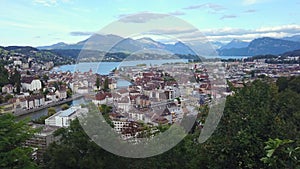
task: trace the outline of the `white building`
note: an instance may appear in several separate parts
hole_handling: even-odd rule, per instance
[[[67,97],[67,93],[65,89],[60,89],[62,90],[57,90],[55,93],[57,97],[61,100],[68,98]]]
[[[48,99],[54,102],[56,102],[58,99],[55,93],[51,92],[47,94],[46,97]]]
[[[88,87],[79,87],[76,92],[77,93],[81,94],[85,94],[89,92]]]
[[[13,85],[9,84],[2,87],[2,93],[13,93],[14,87]]]
[[[145,120],[145,116],[144,113],[143,113],[139,111],[130,111],[129,113],[129,117],[136,121],[144,121]]]
[[[24,77],[21,82],[22,87],[25,91],[26,90],[32,91],[39,90],[42,88],[42,84],[40,80],[39,79],[35,79],[31,77]]]
[[[71,121],[78,117],[82,114],[88,112],[88,109],[86,108],[82,108],[79,106],[75,106],[77,107],[72,107],[66,110],[60,111],[51,116],[45,120],[45,124],[48,125],[52,126],[67,127],[69,126]]]
[[[22,65],[22,61],[18,60],[16,60],[12,63],[16,66],[18,65],[21,66]]]
[[[131,123],[129,121],[125,120],[112,120],[114,126],[114,130],[118,133],[122,133],[120,132],[127,128],[129,127],[127,126]]]
[[[117,107],[118,109],[122,109],[124,112],[128,112],[131,106],[131,102],[129,96],[125,96],[121,98],[117,101]]]

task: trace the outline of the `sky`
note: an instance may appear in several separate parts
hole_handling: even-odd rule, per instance
[[[59,42],[74,43],[87,39],[93,32],[97,32],[113,22],[133,14],[150,13],[168,14],[183,20],[192,25],[207,37],[211,41],[227,42],[233,39],[248,41],[261,37],[269,37],[280,38],[300,34],[300,0],[294,0],[285,1],[281,0],[206,0],[92,0],[13,0],[0,0],[0,46],[9,46],[13,45],[24,46],[41,46],[54,44]],[[126,20],[130,22],[137,24],[141,21],[142,17],[136,17]],[[190,37],[195,35],[191,32]]]

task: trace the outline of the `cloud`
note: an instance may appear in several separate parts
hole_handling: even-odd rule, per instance
[[[54,6],[58,4],[60,2],[64,3],[68,3],[72,1],[70,0],[34,0],[33,2],[36,4],[41,4],[42,5],[50,7],[48,6]]]
[[[251,5],[256,3],[260,1],[258,0],[244,0],[244,4],[247,5]]]
[[[189,6],[182,9],[189,10],[202,9],[207,8],[214,11],[221,11],[225,9],[227,9],[223,6],[218,4],[212,3],[206,3],[204,4]]]
[[[70,32],[70,35],[73,36],[90,36],[94,33],[92,32],[87,32],[73,31],[75,32]]]
[[[230,41],[233,39],[238,39],[248,41],[250,41],[256,38],[265,37],[282,38],[280,37],[292,36],[300,33],[300,25],[281,25],[283,26],[267,27],[263,27],[256,29],[243,29],[233,28],[227,27],[219,29],[209,29],[205,30],[189,29],[180,28],[168,29],[162,29],[152,30],[148,33],[175,36],[184,41],[196,41],[196,40],[200,41],[204,39],[204,37],[207,37],[207,39],[216,41],[214,40],[225,42]]]
[[[188,34],[193,33],[198,31],[199,30],[195,28],[194,30],[193,28],[189,29],[177,28],[177,29],[175,28],[173,29],[159,29],[151,30],[147,33],[158,34],[173,35]]]
[[[238,17],[235,15],[225,15],[221,17],[220,20],[228,19],[232,19]]]
[[[185,13],[180,11],[176,11],[168,13],[171,15],[178,16],[185,15]]]
[[[244,13],[253,13],[257,12],[257,10],[251,9],[247,10],[245,10]]]
[[[57,0],[34,0],[34,3],[39,4],[46,6],[52,6],[57,4]]]
[[[202,30],[201,33],[196,31],[191,31],[191,32],[181,36],[180,38],[185,39],[185,41],[193,41],[201,39],[203,39],[201,36],[205,35],[209,40],[214,41],[218,41],[227,42],[232,40],[233,39],[237,39],[246,41],[250,41],[256,38],[265,37],[280,38],[300,34],[300,25],[280,25],[282,26],[267,27],[263,27],[256,29],[242,29],[230,28],[212,29]]]
[[[141,12],[143,13],[131,14],[124,14],[117,16],[121,19],[119,21],[126,23],[145,23],[151,21],[151,20],[160,19],[167,16],[168,15],[161,14],[157,14],[145,12]]]
[[[16,21],[12,21],[0,20],[0,25],[3,27],[10,27],[15,28],[30,29],[35,28],[35,26],[30,23],[26,22]]]

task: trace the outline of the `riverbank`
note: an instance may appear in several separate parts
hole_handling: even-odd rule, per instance
[[[21,116],[28,115],[28,114],[36,112],[50,107],[58,106],[71,101],[82,98],[84,96],[82,95],[76,94],[78,95],[73,95],[71,98],[65,99],[61,101],[50,103],[37,108],[26,110],[22,110],[14,112],[14,115],[18,117]]]

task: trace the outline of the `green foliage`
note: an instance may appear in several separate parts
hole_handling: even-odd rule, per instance
[[[45,115],[42,116],[37,119],[31,121],[34,123],[39,124],[45,124],[45,119],[46,119],[51,116]]]
[[[62,128],[56,131],[55,134],[61,137],[61,142],[52,144],[49,148],[45,154],[45,161],[46,165],[45,165],[47,169],[56,169],[75,168],[80,169],[99,168],[103,168],[103,160],[105,157],[103,151],[95,143],[90,141],[88,137],[81,127],[78,119],[71,122],[70,127],[66,128]]]
[[[281,77],[277,79],[276,84],[277,85],[280,92],[284,90],[288,87],[288,81],[287,77]]]
[[[71,98],[73,94],[71,89],[69,87],[66,92],[67,94],[67,98]]]
[[[276,169],[285,168],[294,168],[298,165],[300,165],[300,147],[296,147],[290,144],[294,143],[294,141],[292,140],[282,140],[277,138],[275,139],[269,139],[266,143],[265,141],[266,147],[265,145],[266,156],[260,159],[262,161],[267,164],[271,167]]]
[[[61,104],[61,109],[64,110],[66,110],[70,108],[71,107],[67,104],[63,104],[62,106]]]
[[[7,94],[4,99],[7,101],[8,101],[8,100],[13,98],[13,95],[9,94]]]
[[[99,106],[99,111],[104,114],[107,114],[111,112],[112,108],[111,106],[108,106],[104,104],[103,104]]]
[[[49,109],[48,107],[48,115],[49,117],[56,113],[56,109],[54,107],[50,107]]]
[[[139,67],[143,67],[147,65],[148,64],[138,64],[135,66]]]
[[[217,129],[213,135],[203,146],[205,149],[203,150],[211,162],[208,166],[208,168],[266,168],[267,166],[260,160],[265,153],[264,150],[264,143],[270,138],[279,136],[285,138],[299,140],[298,134],[300,135],[297,124],[298,122],[292,119],[291,115],[299,111],[300,109],[296,101],[299,96],[295,93],[290,93],[288,97],[286,95],[288,91],[282,93],[278,93],[278,87],[269,82],[256,81],[251,84],[237,91],[234,95],[227,98],[226,105],[223,116]],[[288,112],[284,109],[284,105],[291,107]]]
[[[16,69],[15,69],[13,74],[11,75],[10,80],[9,78],[11,84],[15,84],[14,85],[16,88],[16,93],[20,93],[21,89],[21,76],[20,72]]]
[[[109,114],[112,110],[112,107],[110,106],[108,106],[104,104],[103,104],[98,107],[98,108],[101,113],[102,113],[103,117],[108,124],[112,127],[114,127],[114,126],[109,116]]]
[[[96,86],[99,91],[100,85],[100,79],[97,75],[95,86],[96,84]]]
[[[47,74],[43,74],[42,80],[46,82],[50,79],[49,78]]]
[[[300,95],[297,91],[297,85],[300,86],[298,82],[297,78],[288,79],[287,85],[276,84],[265,78],[246,85],[245,87],[235,91],[234,96],[228,96],[223,116],[214,134],[204,144],[199,144],[197,140],[201,131],[196,129],[185,138],[176,146],[170,150],[160,155],[154,157],[143,159],[132,159],[115,156],[99,147],[88,138],[79,124],[78,120],[72,122],[69,128],[62,128],[57,134],[61,136],[61,143],[52,144],[47,152],[46,158],[47,168],[119,168],[129,169],[152,168],[192,169],[196,168],[217,169],[230,168],[234,169],[278,168],[299,168],[299,163],[300,127],[299,123],[300,117],[300,104],[299,106]],[[209,110],[209,106],[202,106],[197,121],[205,122]],[[107,115],[110,110],[107,105],[101,105],[99,108],[103,115]],[[168,126],[159,126],[158,128],[162,131],[168,130]],[[283,140],[277,139],[269,139],[272,138],[283,138]]]
[[[29,147],[25,147],[24,144],[27,139],[31,138],[36,131],[32,129],[28,126],[27,121],[22,120],[17,122],[15,120],[14,116],[10,114],[3,114],[5,115],[0,115],[0,168],[8,168],[6,169],[15,168],[36,168],[36,165],[31,158],[32,152],[33,152],[31,148]]]
[[[5,69],[3,64],[0,62],[0,87],[2,87],[7,84],[9,83],[9,78],[8,80],[9,75],[7,70]]]
[[[109,91],[109,82],[108,78],[105,78],[103,85],[103,90],[105,91]]]
[[[157,128],[160,132],[164,132],[168,130],[170,127],[170,125],[162,125],[160,124]]]

